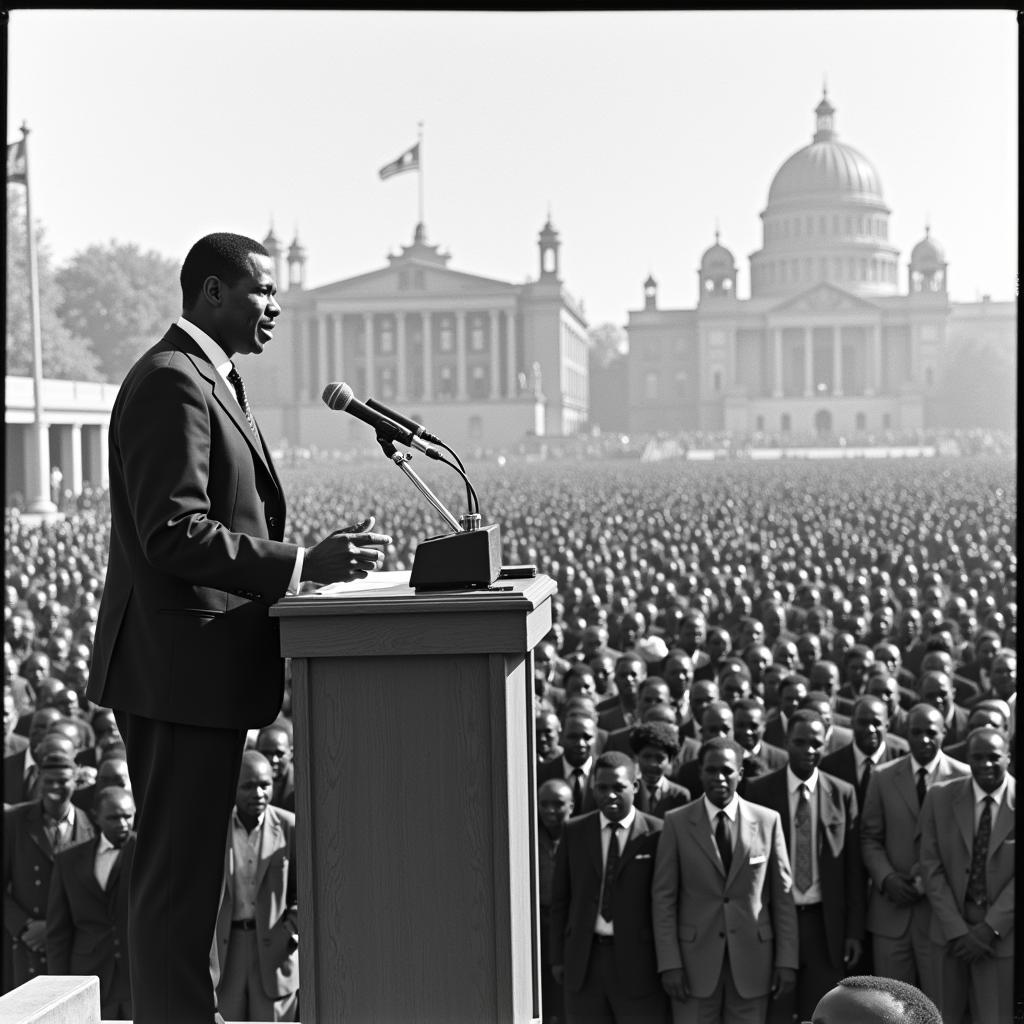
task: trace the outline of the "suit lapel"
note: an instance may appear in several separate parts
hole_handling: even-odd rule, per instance
[[[746,811],[741,800],[737,808],[736,823],[736,840],[734,844],[730,868],[726,880],[726,885],[731,884],[740,870],[746,866],[749,860],[752,842],[758,828],[758,821]]]
[[[259,860],[255,878],[255,890],[258,894],[263,879],[269,867],[272,856],[281,844],[280,835],[281,831],[278,819],[272,815],[270,806],[267,807],[262,825]]]
[[[635,856],[640,846],[640,840],[649,832],[649,826],[640,813],[636,813],[625,845],[621,853],[616,871],[616,878],[621,872],[624,865]]]
[[[54,853],[43,827],[43,816],[41,804],[37,802],[33,805],[28,817],[27,828],[28,835],[46,857],[52,862]]]
[[[968,778],[965,785],[961,787],[961,791],[955,801],[955,817],[963,839],[965,847],[969,855],[973,848],[974,826],[974,805],[972,780]]]
[[[710,828],[702,797],[693,803],[694,810],[687,818],[693,840],[714,865],[720,874],[724,874],[723,865],[711,837]]]
[[[844,817],[842,810],[837,803],[837,795],[832,784],[823,773],[819,772],[818,779],[818,838],[819,856],[826,840],[834,858],[841,856],[843,831],[838,825],[842,825]]]
[[[919,812],[916,785],[916,763],[909,754],[901,763],[894,768],[892,772],[894,788],[906,804],[908,809],[916,819]]]
[[[197,371],[211,386],[214,399],[232,421],[252,451],[266,470],[280,492],[280,483],[268,459],[263,442],[254,435],[248,424],[231,384],[224,379],[189,335],[175,325],[171,329],[165,337],[191,360]]]
[[[1005,839],[1014,828],[1015,820],[1015,781],[1012,776],[1007,776],[1007,786],[1002,802],[992,826],[989,848],[990,856]]]
[[[589,834],[585,845],[599,883],[603,876],[602,840],[601,831],[601,819],[599,813],[592,813],[586,824]]]

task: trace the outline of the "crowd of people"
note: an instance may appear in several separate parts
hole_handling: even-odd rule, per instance
[[[535,652],[538,835],[545,1020],[671,1019],[673,1011],[718,1000],[730,1020],[792,1020],[846,975],[877,974],[914,983],[941,1006],[946,1022],[1007,1020],[1013,939],[1012,814],[1016,665],[1016,480],[1013,459],[998,453],[986,459],[856,460],[815,463],[583,461],[470,466],[485,520],[501,524],[504,563],[534,563],[556,581],[552,630]],[[110,515],[105,493],[91,490],[66,503],[64,520],[35,526],[8,507],[5,526],[4,991],[39,973],[95,973],[101,976],[105,1017],[128,1018],[123,884],[131,854],[131,782],[114,716],[84,698],[106,563]],[[277,723],[249,736],[225,864],[251,874],[227,884],[211,966],[225,1007],[239,987],[266,999],[262,1019],[294,1019],[299,987],[293,844],[294,779],[288,701]],[[409,569],[418,541],[445,528],[401,473],[298,459],[279,468],[289,499],[286,538],[307,545],[371,507],[390,536],[384,568]],[[433,465],[422,474],[450,509],[462,511],[462,481]],[[997,800],[962,827],[955,798],[973,785]],[[263,854],[293,867],[263,874],[285,887],[277,894],[253,888]],[[270,817],[282,823],[274,850],[253,842],[252,824]],[[239,892],[254,902],[251,928],[232,928]],[[602,838],[600,823],[624,823],[622,834]],[[982,868],[976,863],[979,834],[987,844]]]

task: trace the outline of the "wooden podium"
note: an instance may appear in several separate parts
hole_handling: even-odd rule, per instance
[[[292,659],[300,945],[300,1017],[304,1024],[440,1024],[537,1021],[541,1017],[538,948],[532,650],[550,628],[553,582],[546,576],[512,582],[508,590],[415,594],[408,586],[408,573],[379,573],[362,582],[281,600],[271,611],[280,619],[282,655]]]

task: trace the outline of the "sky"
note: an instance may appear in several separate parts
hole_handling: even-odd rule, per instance
[[[642,307],[642,282],[652,272],[662,308],[693,308],[697,297],[697,267],[718,226],[740,269],[738,295],[749,295],[749,255],[761,247],[761,221],[772,177],[788,156],[812,141],[815,109],[826,81],[839,140],[863,152],[879,171],[905,288],[908,256],[927,225],[946,251],[953,300],[1014,299],[1017,286],[1018,32],[1014,10],[629,12],[135,11],[12,11],[8,39],[8,142],[28,123],[33,213],[58,264],[93,243],[131,242],[180,262],[194,240],[209,231],[228,230],[263,238],[271,224],[287,244],[297,232],[308,253],[307,286],[320,285],[386,266],[386,255],[411,241],[418,214],[417,173],[379,180],[377,171],[414,143],[422,121],[424,218],[429,241],[452,253],[451,268],[518,283],[538,273],[537,235],[549,212],[561,238],[561,273],[567,289],[583,302],[589,322],[626,324],[628,312]]]

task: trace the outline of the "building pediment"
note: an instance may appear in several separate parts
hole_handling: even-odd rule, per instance
[[[383,299],[412,298],[420,296],[491,297],[515,292],[517,287],[511,283],[462,272],[412,259],[404,259],[391,266],[307,290],[306,295],[317,301],[364,299]]]
[[[803,314],[878,311],[879,307],[876,303],[866,300],[832,284],[820,283],[795,296],[789,297],[768,309],[769,313],[796,313]]]

